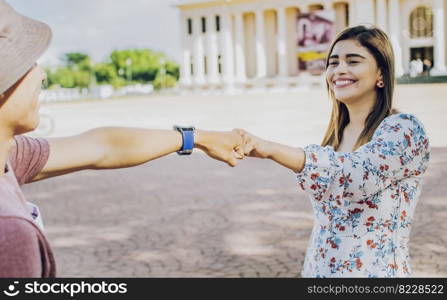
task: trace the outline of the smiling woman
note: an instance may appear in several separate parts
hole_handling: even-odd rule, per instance
[[[322,143],[323,146],[330,145],[336,150],[349,151],[354,150],[369,141],[382,120],[386,117],[398,111],[392,109],[392,98],[395,83],[394,54],[390,41],[384,32],[377,28],[372,28],[368,30],[362,26],[349,28],[339,34],[330,48],[327,63],[326,79],[328,91],[332,102],[332,111],[329,125]],[[345,130],[357,133],[354,140],[342,139]],[[363,111],[364,115],[355,114],[356,111]],[[348,111],[347,104],[353,111],[350,115]],[[372,108],[371,111],[364,108]]]
[[[244,150],[246,155],[261,158],[269,158],[295,172],[301,189],[308,193],[315,213],[315,221],[302,272],[303,277],[410,277],[411,271],[408,242],[414,213],[421,189],[422,178],[428,166],[430,154],[428,138],[423,125],[415,116],[408,114],[395,114],[392,108],[392,99],[394,87],[394,57],[390,42],[384,32],[377,28],[358,26],[343,30],[331,45],[328,57],[326,73],[327,87],[332,104],[332,113],[326,134],[321,145],[309,145],[303,148],[295,148],[263,140],[241,130],[245,145]]]

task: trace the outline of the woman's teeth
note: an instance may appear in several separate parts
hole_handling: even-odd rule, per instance
[[[351,84],[355,82],[354,80],[338,80],[336,81],[335,82],[335,86],[345,86]]]

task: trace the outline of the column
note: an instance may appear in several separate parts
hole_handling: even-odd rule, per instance
[[[245,14],[244,20],[245,24],[244,32],[245,54],[246,72],[247,78],[254,78],[256,75],[256,27],[255,14],[252,12]]]
[[[271,9],[264,12],[265,44],[266,65],[267,71],[267,77],[272,78],[278,76],[279,69],[278,64],[279,62],[278,57],[277,46],[278,42],[277,31],[277,14],[275,10]]]
[[[401,41],[400,40],[400,17],[399,19],[400,13],[399,0],[389,0],[389,24],[390,38],[394,52],[395,56],[395,66],[396,76],[399,77],[403,75],[402,54],[402,49],[400,45]]]
[[[194,50],[194,83],[200,85],[205,83],[204,70],[204,49],[201,19],[201,17],[193,17],[193,25],[192,32],[193,30]]]
[[[356,0],[351,0],[351,1],[347,3],[349,3],[348,8],[349,14],[349,18],[348,22],[349,22],[348,26],[353,26],[357,24],[357,18],[356,7],[357,5]]]
[[[436,75],[436,72],[442,73],[446,71],[445,52],[445,32],[444,27],[445,29],[444,6],[444,0],[434,0],[433,4],[434,22],[434,66],[434,72]]]
[[[235,14],[235,43],[236,77],[237,82],[246,82],[246,70],[245,55],[244,42],[245,44],[244,35],[244,26],[243,13],[239,12]]]
[[[364,23],[366,23],[373,24],[375,20],[374,11],[374,4],[373,0],[360,0],[361,4],[358,2],[356,3],[361,5],[357,5],[357,12],[361,17],[360,21]]]
[[[335,30],[336,34],[337,34],[347,27],[348,25],[346,21],[346,17],[348,12],[347,9],[346,3],[335,3],[333,7],[335,11]]]
[[[288,64],[287,47],[286,42],[287,44],[287,39],[286,16],[286,7],[279,7],[277,10],[277,20],[278,36],[277,34],[278,42],[277,40],[278,45],[277,50],[278,48],[279,70],[279,77],[288,77]]]
[[[191,85],[191,38],[188,32],[187,24],[188,20],[188,17],[182,17],[181,31],[182,33],[182,49],[183,61],[181,67],[181,81],[182,85]]]
[[[387,19],[386,0],[376,0],[376,25],[385,32],[387,32]]]
[[[222,41],[221,45],[223,78],[225,85],[230,86],[234,83],[234,60],[233,49],[232,26],[232,20],[230,12],[224,12],[221,16],[221,35]]]
[[[298,75],[299,70],[298,69],[297,46],[296,42],[297,32],[297,27],[296,25],[297,21],[297,17],[299,12],[298,8],[294,8],[286,10],[287,28],[288,34],[293,38],[288,38],[286,42],[287,48],[286,52],[288,57],[288,73],[290,76],[294,76]]]
[[[219,82],[218,65],[218,43],[215,20],[215,14],[211,14],[207,16],[207,58],[208,72],[207,81],[211,84],[216,84]]]
[[[265,46],[265,42],[264,19],[264,12],[261,10],[257,10],[255,14],[256,15],[255,20],[256,18],[256,49],[257,71],[257,77],[266,77],[266,63]]]

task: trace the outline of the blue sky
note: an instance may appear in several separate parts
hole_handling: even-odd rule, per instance
[[[60,58],[63,53],[74,51],[82,51],[90,54],[95,61],[103,61],[112,49],[139,48],[148,48],[166,53],[170,58],[180,62],[181,56],[180,18],[179,10],[174,5],[178,0],[7,0],[16,10],[25,15],[43,21],[51,26],[54,34],[52,44],[41,61],[44,64],[54,64],[60,62]]]

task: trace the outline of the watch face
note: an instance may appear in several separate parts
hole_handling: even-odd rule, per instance
[[[180,155],[188,155],[192,154],[193,150],[192,149],[188,149],[186,150],[180,150],[176,152]]]
[[[195,130],[195,127],[191,126],[185,127],[175,125],[174,128],[175,130],[182,131],[191,131]]]

